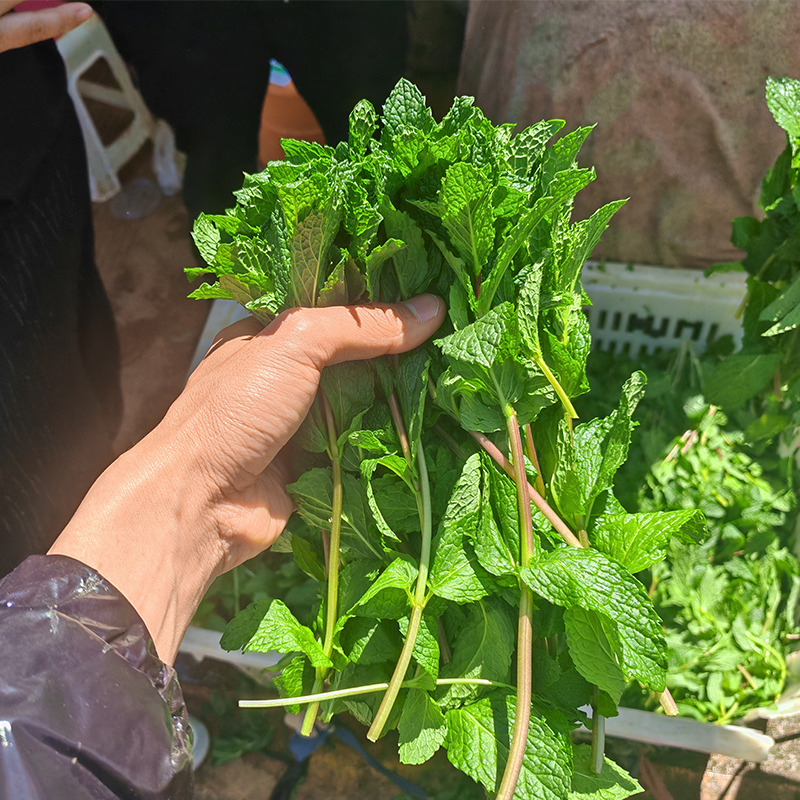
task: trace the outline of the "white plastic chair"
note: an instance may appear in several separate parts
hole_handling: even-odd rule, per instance
[[[89,169],[92,200],[101,202],[108,200],[120,191],[121,187],[117,174],[119,169],[138,151],[148,138],[154,138],[158,127],[166,124],[153,118],[132,82],[128,71],[105,26],[97,14],[93,14],[89,19],[57,40],[57,45],[66,66],[68,78],[68,89],[74,104],[83,132]],[[131,111],[134,115],[131,124],[117,139],[108,145],[104,145],[84,102],[84,97]],[[82,79],[83,74],[100,59],[106,61],[120,89]]]

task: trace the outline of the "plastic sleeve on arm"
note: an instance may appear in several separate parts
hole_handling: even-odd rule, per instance
[[[174,670],[158,660],[148,630],[126,598],[95,571],[74,559],[61,556],[32,556],[0,582],[0,796],[18,799],[68,797],[72,800],[138,797],[145,799],[188,800],[192,795],[191,747],[186,708]]]

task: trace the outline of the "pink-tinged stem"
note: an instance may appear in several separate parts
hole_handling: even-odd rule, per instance
[[[567,544],[573,547],[583,547],[575,535],[530,483],[526,482],[529,499],[546,518]],[[470,432],[472,436],[495,462],[513,479],[514,475],[513,466],[494,443],[482,433]]]

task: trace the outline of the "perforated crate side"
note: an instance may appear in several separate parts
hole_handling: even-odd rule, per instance
[[[731,334],[738,348],[741,341],[741,322],[735,316],[745,293],[745,273],[716,274],[706,278],[702,271],[613,263],[586,262],[582,277],[583,285],[593,304],[585,309],[589,319],[594,348],[613,352],[626,353],[635,358],[647,353],[677,348],[683,339],[692,341],[698,353],[704,351],[710,342],[727,334]]]

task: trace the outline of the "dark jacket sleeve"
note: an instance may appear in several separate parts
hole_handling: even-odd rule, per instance
[[[0,582],[0,798],[94,800],[125,798],[185,800],[192,795],[191,744],[186,709],[174,670],[158,659],[147,629],[129,602],[98,573],[76,560],[60,556],[32,556]]]

